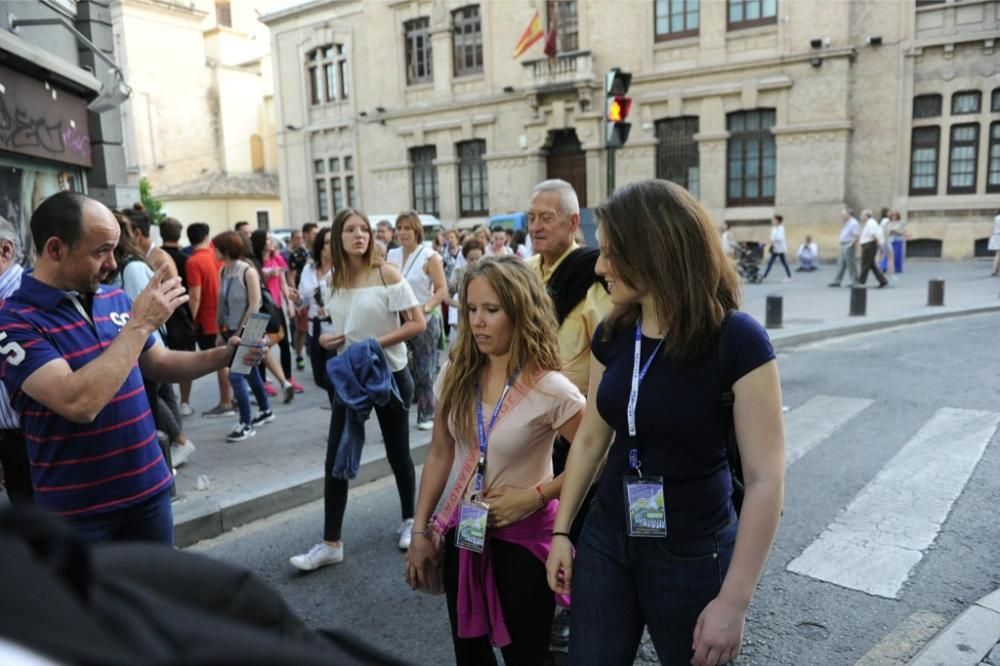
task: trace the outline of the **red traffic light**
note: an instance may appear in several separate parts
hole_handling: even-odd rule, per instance
[[[610,122],[621,122],[627,119],[632,105],[632,98],[625,96],[616,96],[609,100],[607,119]]]

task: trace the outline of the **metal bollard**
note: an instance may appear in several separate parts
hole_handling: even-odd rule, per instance
[[[938,278],[940,279],[933,279],[928,281],[928,306],[944,306],[944,296],[945,280]]]
[[[766,320],[765,324],[766,328],[782,328],[782,319],[783,303],[781,295],[773,294],[766,297]]]
[[[855,286],[851,288],[850,305],[850,316],[866,316],[866,305],[867,289],[862,286]]]

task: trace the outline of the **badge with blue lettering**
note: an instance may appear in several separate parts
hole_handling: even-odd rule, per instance
[[[475,501],[462,502],[460,509],[460,515],[455,538],[457,547],[478,553],[482,553],[485,545],[485,537],[487,526],[488,506],[481,502]]]
[[[632,537],[665,537],[667,532],[665,506],[662,477],[654,476],[630,476],[623,479],[626,503],[628,535]]]

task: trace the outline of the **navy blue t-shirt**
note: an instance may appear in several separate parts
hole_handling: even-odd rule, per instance
[[[636,410],[636,427],[642,474],[663,477],[668,531],[672,537],[697,538],[713,534],[726,526],[735,517],[731,501],[732,487],[725,451],[725,435],[720,402],[722,389],[717,344],[698,361],[678,363],[669,356],[669,338],[641,383]],[[607,368],[597,392],[596,402],[600,415],[616,432],[615,440],[609,451],[607,465],[599,483],[597,498],[612,515],[626,516],[622,477],[634,474],[628,462],[630,447],[626,412],[631,385],[635,335],[635,327],[628,327],[609,340],[603,340],[604,323],[596,329],[592,344],[593,356]],[[734,383],[746,374],[775,358],[772,345],[763,327],[747,314],[735,311],[727,324],[729,376]],[[645,364],[659,340],[642,336],[641,363]]]

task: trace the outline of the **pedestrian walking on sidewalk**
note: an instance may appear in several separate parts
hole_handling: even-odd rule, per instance
[[[783,223],[783,216],[775,214],[772,219],[772,223],[770,251],[771,256],[762,279],[766,279],[776,259],[780,259],[782,265],[786,273],[786,281],[791,280],[791,273],[786,258],[787,246],[785,230]]]
[[[345,208],[336,214],[331,227],[332,272],[329,281],[321,285],[323,303],[331,319],[332,332],[319,335],[319,343],[324,349],[341,351],[347,346],[374,338],[382,348],[394,382],[402,399],[401,405],[395,400],[375,409],[385,445],[386,455],[394,476],[401,503],[402,523],[399,529],[399,548],[405,550],[409,547],[413,522],[416,485],[414,468],[409,445],[409,407],[413,398],[413,381],[407,366],[407,352],[404,342],[425,331],[423,310],[409,284],[395,266],[384,263],[377,257],[368,218],[358,209]],[[332,408],[324,472],[324,515],[323,538],[306,553],[290,557],[290,563],[299,570],[308,571],[343,561],[342,528],[348,497],[349,481],[332,475],[348,416],[348,408],[337,400]]]
[[[561,373],[555,310],[539,279],[518,256],[486,258],[469,267],[460,300],[463,320],[453,355],[437,384],[439,404],[431,446],[422,477],[413,542],[406,558],[406,577],[413,589],[425,589],[443,557],[443,577],[457,665],[494,664],[493,645],[500,647],[506,664],[541,665],[546,661],[555,597],[547,585],[544,564],[550,546],[562,476],[553,477],[552,450],[557,433],[572,441],[582,417],[585,400],[575,385]],[[433,519],[431,515],[441,498],[456,460],[460,469],[443,511]]]
[[[887,231],[886,242],[891,246],[893,280],[898,279],[898,275],[903,273],[903,269],[906,251],[906,245],[907,234],[905,230],[905,222],[901,221],[901,216],[898,210],[892,209],[888,213],[889,222],[887,226]]]
[[[210,226],[203,222],[196,222],[189,225],[186,231],[189,242],[193,250],[186,265],[188,288],[190,300],[188,304],[194,321],[196,340],[199,349],[206,350],[214,348],[218,339],[218,328],[219,274],[223,263],[216,258],[214,250],[210,245]],[[224,367],[218,371],[219,401],[217,405],[203,412],[203,416],[209,418],[220,418],[234,415],[232,391],[228,376],[228,368]]]
[[[838,257],[836,277],[828,286],[833,287],[839,287],[846,270],[850,279],[850,285],[856,284],[858,276],[856,260],[856,245],[861,232],[861,227],[850,208],[842,210],[843,227],[840,236],[840,253]]]
[[[784,447],[780,383],[773,349],[763,326],[737,310],[728,318],[725,349],[719,350],[720,331],[725,315],[739,307],[739,278],[718,244],[708,213],[685,189],[663,180],[636,182],[618,190],[595,211],[601,253],[596,269],[608,282],[614,309],[594,333],[589,404],[569,454],[547,568],[549,585],[558,593],[572,593],[569,663],[600,666],[632,664],[645,627],[649,630],[660,662],[667,664],[722,664],[739,655],[747,609],[764,566],[779,520],[783,495]],[[724,376],[733,381],[735,428],[746,486],[740,517],[736,515],[721,406]],[[575,555],[566,533],[590,483],[603,465],[598,491]]]
[[[528,206],[528,229],[532,236],[534,254],[526,260],[528,265],[542,281],[554,303],[557,321],[561,370],[586,398],[590,378],[591,342],[593,332],[611,310],[611,300],[603,280],[594,271],[599,252],[594,248],[582,247],[573,240],[580,227],[579,200],[573,186],[562,179],[549,179],[535,185]],[[551,641],[554,648],[567,648],[569,637],[569,609],[558,609],[554,620]],[[553,449],[553,471],[557,476],[563,472],[570,445],[569,440],[557,436]],[[585,502],[570,530],[572,541],[576,543],[585,520],[589,501]],[[588,501],[595,492],[593,486],[588,496]]]
[[[257,271],[245,258],[246,243],[237,231],[225,231],[211,239],[217,258],[224,262],[220,274],[220,290],[217,310],[220,342],[241,331],[251,314],[259,311],[262,302],[260,277]],[[238,408],[239,420],[225,438],[230,442],[243,441],[256,435],[256,427],[273,422],[275,418],[258,368],[254,367],[247,375],[234,372],[229,372],[229,379]],[[252,417],[248,386],[257,400],[259,411],[257,417]]]
[[[332,405],[333,395],[329,390],[330,384],[326,377],[326,360],[336,352],[328,352],[319,343],[320,334],[333,332],[332,322],[326,310],[320,285],[329,281],[332,264],[330,227],[324,227],[315,235],[312,251],[312,257],[303,269],[299,285],[300,307],[306,308],[308,325],[307,330],[306,348],[309,358],[314,383],[328,392],[328,396]]]
[[[423,225],[415,211],[400,213],[396,221],[396,237],[400,244],[398,248],[388,251],[386,262],[396,266],[410,286],[423,309],[427,327],[422,333],[409,339],[406,344],[411,354],[411,373],[414,381],[417,404],[417,427],[421,430],[430,430],[433,426],[435,405],[433,387],[438,369],[438,354],[442,339],[443,327],[440,305],[448,299],[448,288],[442,260],[438,253],[423,244]]]
[[[861,212],[864,225],[860,238],[860,242],[862,253],[862,263],[861,272],[858,282],[861,286],[865,285],[869,271],[874,274],[880,289],[888,286],[888,281],[877,265],[877,258],[879,249],[884,247],[885,243],[880,226],[871,211],[867,209]]]

